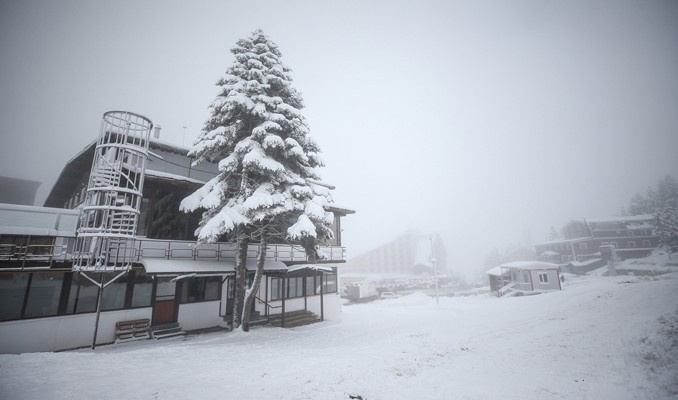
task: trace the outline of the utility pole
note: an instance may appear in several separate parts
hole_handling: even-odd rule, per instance
[[[437,275],[436,262],[433,243],[433,234],[429,235],[429,236],[431,251],[431,260],[433,268],[434,274],[434,279],[436,298],[436,303],[439,304],[439,297],[438,280]]]

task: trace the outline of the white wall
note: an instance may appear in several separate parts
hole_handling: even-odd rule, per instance
[[[334,321],[338,322],[341,321],[341,306],[340,295],[337,293],[328,293],[323,295],[324,315],[324,321]],[[319,316],[321,315],[321,304],[320,295],[308,297],[308,302],[307,304],[308,310]]]
[[[96,317],[95,313],[82,314],[56,317],[11,321],[0,323],[0,353],[7,354],[16,354],[24,352],[53,351],[90,346],[92,342]],[[145,318],[151,318],[152,311],[150,307],[130,310],[110,311],[101,313],[97,338],[97,345],[115,342],[115,322]]]
[[[183,330],[190,330],[214,327],[223,324],[223,320],[219,315],[219,301],[212,301],[208,302],[204,302],[187,304],[181,304],[179,308],[178,318],[178,322]]]
[[[559,275],[558,270],[532,270],[531,272],[534,289],[535,291],[546,290],[560,290],[559,279]],[[546,273],[548,277],[548,283],[539,283],[539,274],[543,274]]]

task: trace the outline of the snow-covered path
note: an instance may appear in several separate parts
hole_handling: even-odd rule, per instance
[[[345,399],[358,394],[364,399],[633,399],[660,398],[659,384],[672,372],[660,370],[656,376],[643,358],[656,340],[657,319],[664,315],[675,315],[678,308],[678,273],[656,279],[587,277],[570,280],[562,291],[535,296],[496,299],[489,296],[440,299],[440,304],[422,294],[365,304],[343,306],[343,323],[323,323],[295,329],[259,328],[249,333],[219,333],[194,336],[184,341],[146,341],[79,351],[0,356],[0,392],[3,399]]]

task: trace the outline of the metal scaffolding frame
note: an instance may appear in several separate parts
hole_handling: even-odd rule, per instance
[[[127,273],[131,268],[136,256],[135,237],[140,213],[146,165],[148,159],[150,135],[153,125],[149,119],[134,113],[122,111],[112,111],[104,113],[94,155],[85,198],[78,223],[72,269],[86,278],[99,287],[95,325],[91,349],[95,349],[101,310],[101,300],[104,288]],[[105,283],[103,272],[119,272],[110,280]],[[98,280],[86,274],[100,274]]]

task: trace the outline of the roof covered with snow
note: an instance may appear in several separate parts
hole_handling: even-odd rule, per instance
[[[46,236],[74,237],[80,212],[76,210],[7,204],[0,204],[0,234]]]
[[[182,260],[169,260],[162,258],[142,258],[141,263],[148,274],[156,275],[161,274],[171,275],[188,274],[226,274],[235,272],[235,261],[204,261]],[[288,269],[283,262],[267,260],[264,266],[264,270],[270,271],[285,270]],[[247,263],[247,269],[251,271],[256,270],[256,260],[249,260]]]
[[[546,270],[559,269],[559,266],[556,264],[543,262],[533,261],[520,261],[518,262],[513,262],[502,264],[498,267],[503,268],[510,269],[533,270]]]
[[[645,214],[646,215],[640,215],[620,217],[596,218],[587,218],[586,221],[590,223],[618,222],[639,222],[652,220],[654,216]]]

